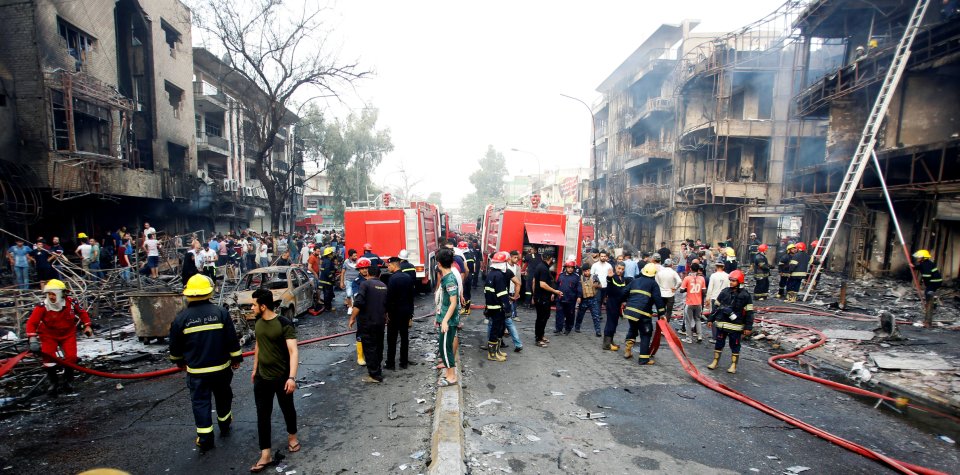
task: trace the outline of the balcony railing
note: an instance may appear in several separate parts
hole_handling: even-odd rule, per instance
[[[223,151],[229,151],[229,142],[222,137],[215,135],[203,133],[198,136],[196,140],[198,145],[206,145],[217,148]]]
[[[647,184],[631,186],[627,190],[628,202],[632,208],[644,208],[652,206],[663,206],[670,203],[672,195],[670,185]]]
[[[650,140],[647,141],[630,149],[630,159],[649,158],[662,158],[667,159],[671,158],[674,148],[674,142],[666,142]]]
[[[225,104],[226,102],[226,96],[215,86],[204,81],[195,81],[193,84],[193,91],[196,96],[206,96]]]
[[[660,112],[672,112],[674,108],[674,102],[673,98],[656,97],[647,99],[638,109],[636,113],[641,119],[646,117],[653,113]]]

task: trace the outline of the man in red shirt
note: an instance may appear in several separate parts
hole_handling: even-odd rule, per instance
[[[77,350],[76,323],[78,318],[84,325],[84,332],[88,337],[93,335],[90,318],[86,310],[75,300],[66,296],[66,285],[58,279],[50,279],[44,289],[46,296],[45,300],[36,306],[27,321],[26,328],[30,349],[34,353],[42,353],[44,366],[47,372],[51,387],[48,394],[55,397],[62,391],[67,393],[72,391],[73,368],[64,368],[64,379],[62,385],[58,384],[57,364],[49,355],[55,355],[58,348],[62,348],[66,362],[77,363]]]
[[[692,343],[692,335],[696,333],[698,343],[702,342],[702,333],[699,320],[702,313],[703,299],[703,290],[707,287],[703,277],[700,273],[700,266],[697,262],[690,265],[689,273],[683,280],[678,292],[686,292],[684,315],[684,322],[686,329],[686,338],[683,340],[688,343]]]

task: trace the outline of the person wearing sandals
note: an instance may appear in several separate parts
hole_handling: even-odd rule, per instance
[[[298,368],[298,350],[295,327],[291,321],[274,313],[275,303],[271,290],[259,289],[253,293],[254,302],[253,309],[258,318],[255,325],[256,345],[251,381],[254,386],[260,454],[258,461],[249,470],[256,474],[274,463],[271,453],[271,416],[275,397],[283,415],[288,435],[287,440],[289,453],[298,452],[301,447],[297,435],[297,417],[293,396],[296,386],[296,376]]]
[[[453,250],[444,248],[440,250],[437,255],[438,267],[442,276],[436,294],[435,302],[437,307],[436,324],[439,328],[438,337],[439,354],[444,368],[444,374],[438,382],[439,387],[445,387],[458,383],[457,377],[454,344],[459,322],[459,304],[460,294],[458,282],[451,269],[453,262]]]

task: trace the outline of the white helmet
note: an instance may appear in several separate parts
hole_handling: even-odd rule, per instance
[[[409,256],[409,254],[407,250],[405,249],[401,250],[400,250],[397,257],[400,259],[405,260],[407,260]]]

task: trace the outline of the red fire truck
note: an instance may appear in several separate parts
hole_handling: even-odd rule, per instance
[[[358,203],[344,211],[345,244],[348,249],[355,249],[362,253],[364,243],[371,243],[374,253],[385,261],[390,257],[398,255],[401,250],[407,250],[409,262],[415,266],[417,278],[422,285],[428,285],[432,288],[432,276],[429,270],[435,266],[435,255],[440,246],[441,231],[439,210],[435,205],[423,202],[398,203],[385,193],[382,200]]]
[[[530,246],[538,249],[538,253],[551,248],[559,261],[564,261],[572,257],[579,265],[581,261],[581,244],[583,237],[582,221],[580,214],[564,214],[562,208],[543,210],[528,206],[509,206],[497,208],[489,204],[485,211],[481,232],[484,267],[492,253],[499,251],[508,251],[517,250],[523,252],[524,248]]]
[[[461,223],[459,226],[460,234],[477,234],[477,227],[476,223]]]

